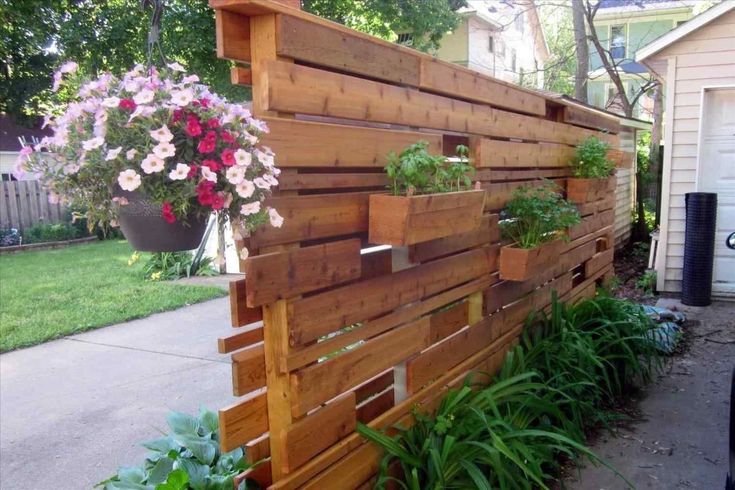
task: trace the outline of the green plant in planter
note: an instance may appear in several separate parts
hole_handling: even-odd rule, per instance
[[[431,155],[427,150],[429,142],[421,141],[410,146],[399,154],[392,152],[388,155],[388,163],[385,170],[390,181],[388,188],[393,195],[408,195],[451,192],[469,189],[472,183],[470,175],[475,171],[469,163],[467,146],[461,145],[456,147],[457,158],[448,158],[442,155]]]
[[[605,178],[611,175],[615,167],[614,163],[607,159],[607,155],[610,145],[594,136],[590,136],[577,146],[575,156],[572,165],[574,176],[580,178]]]
[[[243,481],[236,489],[234,485],[234,477],[250,467],[241,448],[222,454],[219,449],[219,426],[217,414],[203,409],[198,417],[176,412],[169,413],[167,420],[172,433],[159,439],[143,442],[143,446],[151,451],[147,456],[143,465],[139,467],[120,468],[115,476],[98,484],[106,490],[234,490],[244,490],[248,488],[259,488],[249,481]]]
[[[534,248],[545,243],[561,237],[559,232],[580,222],[580,217],[576,207],[567,201],[561,196],[559,187],[547,180],[542,186],[520,186],[513,193],[512,198],[507,204],[503,214],[505,219],[500,222],[501,229],[505,237],[514,240],[520,248]]]

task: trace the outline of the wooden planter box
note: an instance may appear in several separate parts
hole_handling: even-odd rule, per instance
[[[605,198],[609,193],[614,192],[616,180],[614,175],[604,179],[580,178],[573,178],[571,177],[567,179],[567,200],[577,204],[582,204],[599,200]]]
[[[369,242],[375,244],[387,244],[395,246],[406,246],[456,234],[470,231],[480,226],[485,198],[485,190],[466,191],[412,196],[396,196],[381,194],[370,195],[369,204]]]
[[[547,268],[558,262],[560,254],[564,251],[565,243],[562,239],[557,239],[531,249],[526,249],[520,248],[514,245],[509,245],[501,247],[499,260],[500,278],[504,280],[519,281],[524,281],[542,272]]]

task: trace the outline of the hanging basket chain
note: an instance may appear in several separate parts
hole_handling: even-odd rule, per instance
[[[150,71],[154,65],[153,59],[155,50],[157,52],[163,67],[168,63],[162,47],[160,34],[161,30],[161,21],[164,5],[164,0],[141,0],[143,10],[150,8],[153,10],[151,20],[147,41],[147,66]]]

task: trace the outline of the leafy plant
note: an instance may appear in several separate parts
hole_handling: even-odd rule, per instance
[[[636,282],[636,286],[644,291],[646,295],[652,296],[654,293],[657,279],[656,270],[646,270]]]
[[[513,193],[512,199],[508,202],[504,211],[504,219],[500,224],[503,234],[514,241],[522,248],[532,248],[561,237],[559,232],[580,222],[580,217],[576,208],[561,196],[559,187],[547,180],[542,186],[520,186]]]
[[[146,278],[153,280],[171,280],[198,275],[202,276],[215,275],[216,273],[212,266],[213,258],[200,255],[195,256],[189,251],[181,252],[157,252],[152,254],[143,267],[143,272]],[[131,266],[137,259],[131,258]]]
[[[69,240],[78,238],[88,235],[70,223],[37,223],[23,233],[23,243],[37,243]]]
[[[392,152],[388,155],[388,162],[385,169],[390,182],[388,187],[393,195],[409,195],[431,193],[440,193],[464,190],[470,187],[472,182],[470,176],[475,170],[469,163],[467,146],[459,145],[456,149],[457,157],[449,158],[442,155],[431,155],[427,150],[429,144],[425,141],[420,141],[410,146],[399,154]]]
[[[106,490],[233,490],[234,486],[234,477],[250,467],[241,448],[222,454],[219,449],[219,427],[217,414],[202,408],[198,417],[176,412],[169,413],[167,420],[172,433],[161,438],[141,443],[144,447],[150,450],[142,466],[120,468],[115,476],[98,484]],[[236,490],[242,490],[249,487],[250,482],[241,482]]]
[[[615,164],[607,159],[607,153],[610,147],[609,144],[593,136],[590,136],[577,146],[574,161],[573,159],[572,166],[575,177],[584,178],[605,178],[611,175]]]
[[[21,237],[17,229],[13,228],[0,228],[0,247],[3,247],[19,245],[21,241]]]

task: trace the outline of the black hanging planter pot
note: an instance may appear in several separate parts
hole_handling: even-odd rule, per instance
[[[128,203],[119,207],[118,220],[122,232],[133,248],[138,251],[153,252],[175,252],[196,249],[200,244],[208,222],[208,215],[190,214],[185,221],[179,220],[173,223],[168,223],[162,216],[162,205],[153,202],[145,195],[136,191],[130,192],[117,188],[114,196],[127,199]]]

